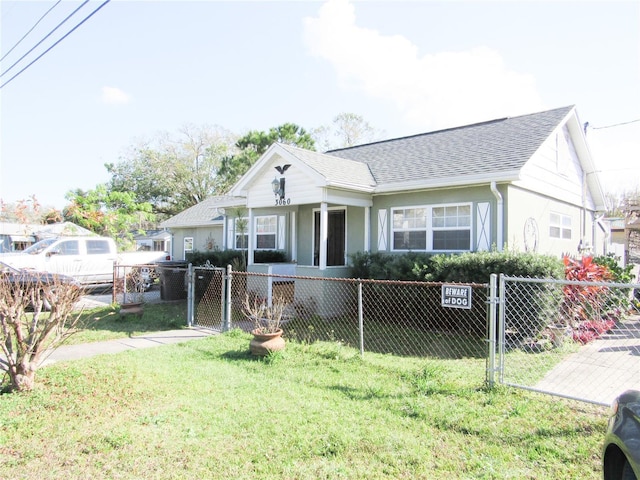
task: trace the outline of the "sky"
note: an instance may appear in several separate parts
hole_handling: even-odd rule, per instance
[[[139,140],[153,138],[163,132],[175,134],[185,125],[218,126],[238,134],[293,122],[309,130],[328,124],[341,112],[358,114],[387,139],[575,104],[581,123],[589,122],[586,137],[606,192],[634,189],[640,186],[640,1],[345,1],[137,1],[113,0],[100,7],[105,0],[46,2],[0,0],[0,199],[7,204],[35,196],[41,205],[63,209],[67,191],[92,189],[110,179],[104,163],[118,163]],[[99,7],[98,11],[25,70],[20,71]],[[41,41],[77,7],[79,11],[45,40]]]

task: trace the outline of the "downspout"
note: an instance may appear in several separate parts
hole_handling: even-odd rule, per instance
[[[497,250],[502,252],[503,248],[503,239],[504,233],[503,229],[504,217],[504,205],[503,198],[497,188],[495,181],[492,181],[490,185],[491,191],[495,197],[497,202]]]

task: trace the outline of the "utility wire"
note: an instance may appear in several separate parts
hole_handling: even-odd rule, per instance
[[[43,38],[34,46],[15,62],[6,70],[0,74],[1,78],[3,76],[11,70],[28,55],[36,48],[40,45],[59,28],[85,5],[91,0],[86,0],[77,8],[61,22]]]
[[[62,0],[58,0],[49,10],[43,14],[31,28],[30,30],[26,32],[24,36],[6,53],[0,58],[0,61],[4,60],[6,57],[8,55],[27,37],[45,17],[59,4],[60,4]]]
[[[616,124],[609,125],[605,126],[597,127],[590,127],[595,130],[598,129],[603,129],[610,128],[614,127],[621,126],[633,123],[640,122],[640,119],[637,119],[633,120]]]
[[[12,77],[0,86],[0,89],[4,87],[37,61],[57,45],[96,13],[108,3],[112,0],[105,0],[101,5],[92,12],[73,28],[41,54],[26,66]]]

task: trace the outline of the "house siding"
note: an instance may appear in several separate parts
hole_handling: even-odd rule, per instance
[[[519,251],[533,250],[538,253],[559,256],[565,253],[576,253],[582,239],[583,246],[596,244],[601,244],[605,234],[599,234],[594,228],[594,215],[592,211],[583,209],[569,202],[564,202],[532,192],[516,186],[510,186],[508,190],[508,208],[506,214],[508,229],[505,233],[505,239],[509,248]],[[551,219],[551,213],[570,218],[571,223],[571,239],[554,238],[550,235]],[[524,228],[534,221],[537,228],[537,243],[535,249],[532,250],[530,233]]]
[[[193,237],[193,248],[197,251],[205,251],[217,249],[223,249],[223,227],[219,225],[209,227],[175,228],[171,230],[173,235],[171,256],[175,260],[185,260],[184,247],[184,238]]]
[[[525,165],[521,172],[521,180],[513,184],[551,197],[578,206],[583,206],[583,195],[584,183],[583,172],[572,140],[566,126],[551,135]],[[586,206],[590,209],[594,209],[594,203],[588,195]]]

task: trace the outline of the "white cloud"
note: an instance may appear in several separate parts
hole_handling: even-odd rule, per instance
[[[357,26],[354,6],[346,0],[328,0],[320,9],[317,17],[304,19],[305,41],[311,54],[327,60],[332,64],[343,87],[360,91],[372,97],[392,102],[408,122],[420,128],[429,129],[443,128],[496,118],[538,111],[544,109],[533,75],[508,70],[499,52],[480,46],[467,51],[421,54],[418,47],[403,35],[382,35],[378,31]]]
[[[106,104],[115,105],[119,105],[128,104],[132,98],[127,94],[119,88],[113,87],[104,86],[102,89],[102,102]]]

